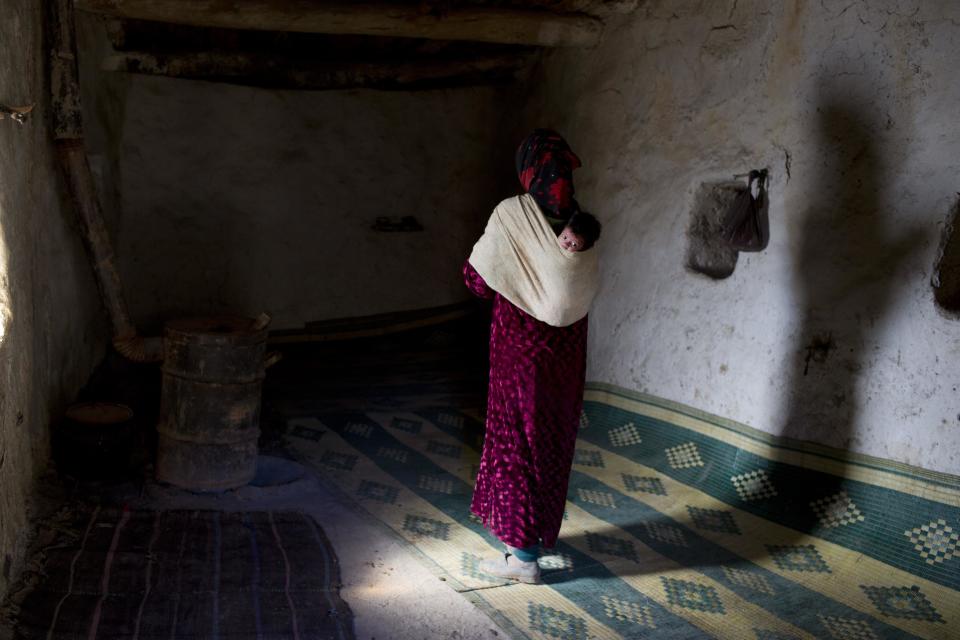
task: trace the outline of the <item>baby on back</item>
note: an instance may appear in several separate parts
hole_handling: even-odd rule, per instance
[[[568,220],[558,237],[558,242],[563,249],[573,252],[584,251],[591,248],[599,237],[601,230],[601,224],[593,215],[585,211],[577,210]]]

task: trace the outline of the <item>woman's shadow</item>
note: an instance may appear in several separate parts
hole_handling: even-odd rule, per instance
[[[920,246],[925,236],[920,226],[898,227],[892,220],[892,175],[898,168],[889,164],[876,139],[883,127],[860,102],[828,100],[819,107],[815,135],[822,160],[810,190],[811,198],[802,215],[803,222],[800,241],[796,252],[794,274],[796,308],[800,318],[790,370],[782,387],[786,399],[781,437],[816,443],[847,452],[865,449],[862,420],[857,413],[872,400],[869,386],[875,348],[881,341],[886,322],[896,302],[894,275]],[[854,512],[845,488],[846,462],[830,472],[817,474],[814,482],[809,471],[799,471],[778,482],[784,513],[794,529],[806,533],[844,525],[837,517],[842,511]],[[845,453],[831,453],[844,461]]]

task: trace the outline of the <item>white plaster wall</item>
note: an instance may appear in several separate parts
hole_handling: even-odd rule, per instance
[[[74,212],[61,200],[62,184],[52,151],[52,138],[48,127],[49,103],[44,77],[45,50],[42,44],[42,4],[25,0],[0,0],[0,38],[4,52],[0,59],[0,102],[10,105],[37,104],[24,126],[0,119],[0,322],[3,330],[0,339],[0,598],[6,591],[22,564],[30,530],[28,526],[30,497],[37,477],[46,466],[49,455],[49,427],[86,379],[103,350],[107,325],[76,226]]]
[[[160,77],[101,73],[95,69],[103,50],[95,21],[85,21],[85,107],[100,128],[96,148],[106,193],[114,189],[112,211],[121,275],[128,290],[131,314],[144,327],[172,316],[234,311],[249,314],[271,312],[274,329],[297,328],[309,321],[430,307],[467,299],[459,271],[490,210],[504,196],[497,166],[510,173],[513,151],[506,147],[507,160],[497,163],[501,90],[490,87],[416,92],[344,91],[278,91]],[[416,216],[424,232],[386,233],[370,229],[377,216]]]
[[[943,222],[956,201],[960,166],[960,82],[955,81],[960,55],[960,2],[892,0],[842,2],[661,0],[648,2],[632,17],[609,27],[598,49],[553,52],[539,71],[520,131],[536,125],[560,128],[585,163],[576,175],[579,200],[606,224],[601,244],[604,285],[591,317],[589,377],[676,400],[765,430],[943,471],[960,474],[960,319],[942,315],[934,305],[930,281]],[[697,185],[763,166],[771,168],[771,243],[762,254],[742,254],[734,275],[716,282],[683,269],[689,211]],[[830,336],[835,346],[822,361],[807,361],[808,347],[816,336]]]

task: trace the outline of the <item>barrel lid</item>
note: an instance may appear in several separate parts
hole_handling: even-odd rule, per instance
[[[115,424],[124,422],[132,418],[134,414],[131,408],[123,404],[104,402],[85,402],[71,405],[65,412],[66,417],[77,422],[92,424]]]
[[[255,319],[241,316],[223,315],[219,316],[184,318],[171,320],[166,322],[165,329],[167,336],[178,336],[201,341],[234,343],[266,340],[266,328],[255,328]]]

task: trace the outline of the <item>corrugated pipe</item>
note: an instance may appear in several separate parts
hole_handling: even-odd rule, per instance
[[[113,345],[117,351],[119,353],[128,359],[137,362],[158,362],[163,360],[163,341],[162,337],[145,337],[137,335],[127,338],[113,338]]]
[[[132,360],[140,362],[151,362],[162,360],[162,338],[145,338],[139,335],[129,316],[110,240],[103,217],[84,145],[77,70],[73,10],[71,0],[57,0],[51,17],[54,45],[50,66],[54,133],[57,155],[80,222],[82,233],[103,303],[110,318],[113,330],[113,343],[118,352]]]

